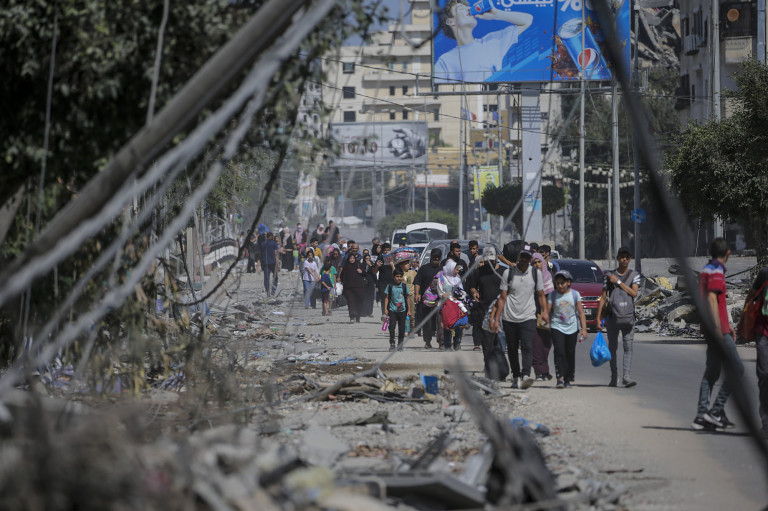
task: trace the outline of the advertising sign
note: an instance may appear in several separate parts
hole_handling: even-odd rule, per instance
[[[580,80],[582,71],[586,80],[609,80],[613,74],[605,56],[605,37],[597,19],[595,0],[435,0],[438,10],[432,13],[433,28],[439,31],[433,41],[433,79],[436,84],[470,82],[542,82]],[[629,0],[609,0],[624,58],[623,62],[629,72],[630,53]],[[585,3],[585,8],[582,20],[582,7]]]
[[[335,157],[330,166],[339,167],[373,167],[427,165],[428,130],[426,122],[412,121],[363,123],[341,123],[331,124],[330,131]]]
[[[481,198],[484,191],[489,187],[495,187],[499,186],[499,172],[497,166],[481,166],[474,172],[474,197],[476,200]]]

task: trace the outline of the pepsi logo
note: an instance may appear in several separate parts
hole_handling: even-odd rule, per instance
[[[597,51],[591,48],[586,48],[580,53],[578,58],[579,64],[582,69],[590,67],[597,59]]]

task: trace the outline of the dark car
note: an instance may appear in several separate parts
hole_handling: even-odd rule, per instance
[[[572,288],[579,292],[582,298],[582,302],[587,322],[587,326],[589,330],[596,330],[597,326],[596,322],[599,299],[602,293],[605,278],[602,270],[595,262],[587,260],[569,259],[557,259],[551,261],[555,267],[555,273],[561,269],[569,271],[573,277]]]
[[[450,247],[450,243],[454,240],[446,239],[440,240],[433,240],[425,247],[421,254],[420,261],[420,265],[429,264],[430,256],[432,249],[437,248],[441,250],[443,259],[446,259]],[[461,245],[462,252],[469,257],[469,240],[457,240]],[[486,242],[478,240],[479,251],[479,255],[482,255]],[[491,243],[490,246],[493,246],[498,254],[502,253],[495,244]]]

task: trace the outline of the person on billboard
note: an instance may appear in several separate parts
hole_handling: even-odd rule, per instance
[[[482,82],[492,74],[502,69],[504,57],[512,45],[517,43],[519,35],[532,24],[533,16],[527,13],[503,11],[496,8],[491,0],[482,0],[470,6],[467,0],[448,0],[439,15],[439,25],[445,36],[456,40],[457,46],[440,56],[435,66],[435,82],[447,83],[459,81],[470,82]],[[504,21],[511,24],[506,28],[491,32],[480,38],[475,39],[473,32],[478,23],[478,19]]]

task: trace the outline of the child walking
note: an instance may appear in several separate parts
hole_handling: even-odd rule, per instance
[[[407,286],[403,282],[403,271],[397,267],[393,272],[393,277],[394,283],[387,285],[384,291],[384,304],[385,308],[388,312],[389,320],[390,351],[403,350],[403,344],[405,333],[405,326],[406,316],[412,315],[408,298],[409,294]],[[398,341],[397,346],[395,343],[395,328],[398,328]]]
[[[555,349],[555,355],[556,369],[558,376],[556,387],[560,389],[570,387],[575,377],[575,351],[578,340],[580,322],[582,341],[587,335],[586,319],[580,295],[576,290],[571,290],[572,276],[567,270],[559,270],[555,276],[555,290],[549,294],[547,299],[551,330],[552,343]]]
[[[326,258],[322,268],[321,279],[320,281],[322,288],[321,292],[323,309],[322,316],[331,316],[331,311],[330,303],[331,301],[331,294],[333,290],[333,277],[332,272],[333,268],[332,263],[329,257]]]

